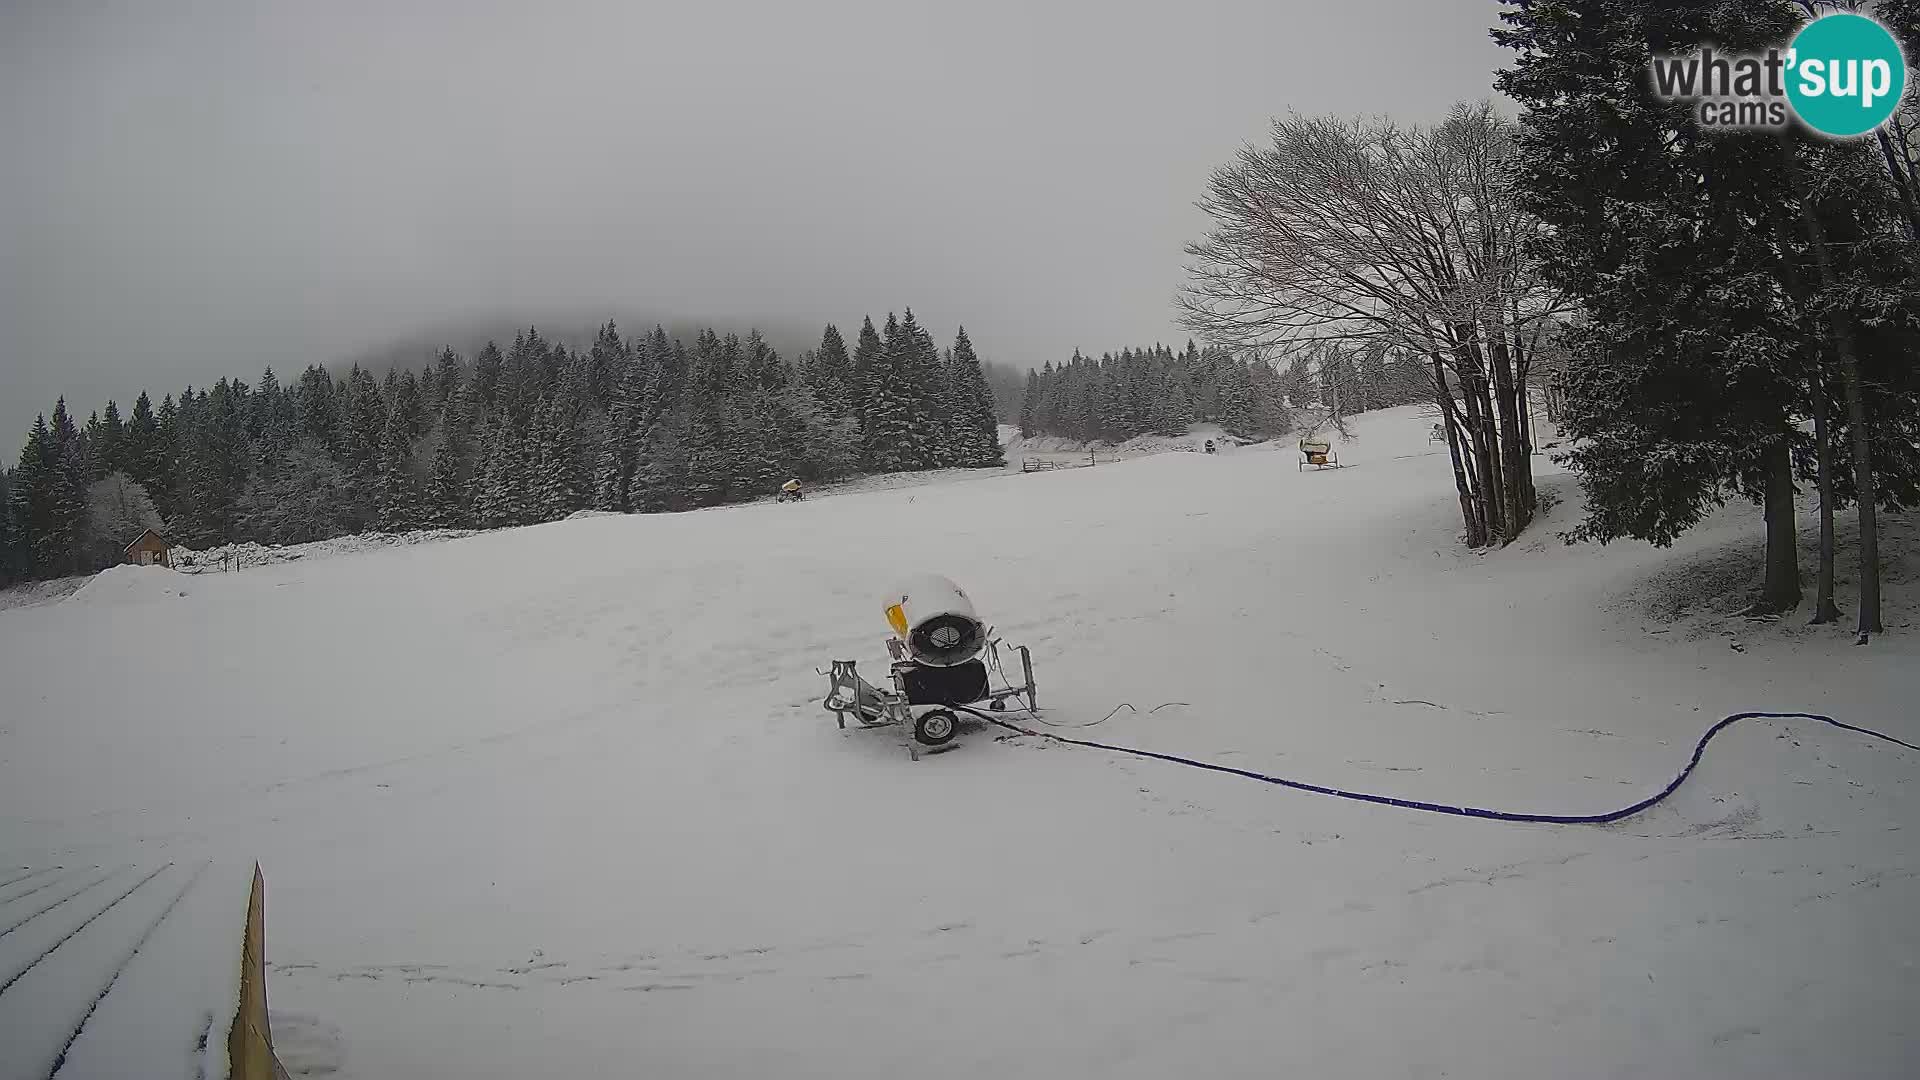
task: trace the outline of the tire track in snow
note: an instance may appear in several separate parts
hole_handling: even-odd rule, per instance
[[[200,879],[211,865],[210,861],[200,865],[156,918],[144,928],[131,948],[120,958],[112,974],[93,999],[85,1012],[69,1034],[48,1073],[49,1080],[56,1076],[65,1063],[68,1054],[86,1026],[133,959],[147,943],[158,928],[172,913],[181,901]]]
[[[49,873],[65,869],[64,867],[56,866],[33,869],[0,883],[0,889],[5,889],[17,883]]]
[[[8,906],[20,900],[49,888],[70,880],[78,871],[60,873],[47,881],[13,892],[9,895],[0,897],[0,907]]]
[[[39,953],[23,967],[0,984],[0,995],[4,993],[59,948],[161,873],[171,868],[174,864],[166,863],[156,868],[129,888]]]
[[[0,938],[7,936],[38,917],[61,906],[90,889],[133,867],[124,865],[114,870],[102,875],[78,889],[69,893],[0,930]]]

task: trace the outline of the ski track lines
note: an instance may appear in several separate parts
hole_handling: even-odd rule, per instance
[[[226,1032],[238,1000],[240,939],[245,923],[247,882],[237,870],[201,864],[168,863],[149,868],[119,867],[88,876],[86,885],[6,926],[0,944],[0,1080],[102,1080],[140,1075],[199,1076],[202,1054],[214,1053],[224,1062]],[[178,1055],[172,1068],[161,1064],[167,1054]]]

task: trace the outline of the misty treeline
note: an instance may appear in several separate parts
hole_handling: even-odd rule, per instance
[[[1842,4],[1776,0],[1730,5],[1697,0],[1617,0],[1605,19],[1590,19],[1562,5],[1509,0],[1497,38],[1517,54],[1498,86],[1526,109],[1509,178],[1524,210],[1542,223],[1531,249],[1543,278],[1575,299],[1578,313],[1558,336],[1565,347],[1565,429],[1576,440],[1569,458],[1587,496],[1588,516],[1574,535],[1603,541],[1624,536],[1665,544],[1731,497],[1763,505],[1767,532],[1765,574],[1751,611],[1783,613],[1803,601],[1795,495],[1807,487],[1817,494],[1819,535],[1813,622],[1835,622],[1835,511],[1851,504],[1858,517],[1858,640],[1881,629],[1878,511],[1920,505],[1920,210],[1916,210],[1916,111],[1911,96],[1877,136],[1848,142],[1788,132],[1702,132],[1690,104],[1655,98],[1645,74],[1651,52],[1687,52],[1708,41],[1731,56],[1788,42],[1806,20],[1846,6],[1874,13],[1900,37],[1909,57],[1920,44],[1920,1],[1900,0]]]
[[[788,478],[829,479],[859,472],[1001,465],[991,389],[964,329],[941,351],[909,311],[879,329],[865,319],[851,351],[836,327],[789,364],[754,331],[745,338],[702,330],[690,344],[655,330],[629,339],[610,321],[587,350],[572,350],[530,328],[504,350],[491,342],[469,360],[448,349],[421,371],[394,369],[381,379],[357,364],[341,377],[316,364],[285,385],[270,368],[253,384],[230,378],[154,402],[144,391],[124,417],[115,401],[78,424],[62,400],[33,426],[16,467],[0,478],[0,545],[6,577],[47,577],[88,571],[117,562],[122,548],[150,526],[174,542],[203,547],[244,540],[275,544],[306,542],[373,529],[491,528],[555,520],[585,509],[624,512],[670,511],[766,497]]]
[[[1087,358],[1077,351],[1067,362],[1029,372],[1018,413],[1022,435],[1053,435],[1077,440],[1119,442],[1145,434],[1181,435],[1194,423],[1215,423],[1235,437],[1266,440],[1287,433],[1294,425],[1293,409],[1314,408],[1319,416],[1355,413],[1423,400],[1424,368],[1378,347],[1348,348],[1334,341],[1297,351],[1283,369],[1258,356],[1239,356],[1222,347],[1199,348],[1190,340],[1181,353],[1162,345]]]

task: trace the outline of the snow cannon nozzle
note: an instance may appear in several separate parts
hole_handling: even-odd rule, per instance
[[[919,664],[935,667],[949,667],[962,664],[978,656],[986,646],[986,627],[976,613],[969,598],[954,582],[942,576],[927,574],[908,579],[886,597],[884,611],[888,624],[908,655]]]

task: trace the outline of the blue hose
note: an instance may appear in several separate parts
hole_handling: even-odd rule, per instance
[[[955,707],[1010,731],[1066,744],[1169,762],[1214,772],[1224,773],[1297,790],[1411,810],[1471,818],[1511,822],[1561,824],[1605,824],[1628,818],[1652,807],[1671,796],[1698,766],[1708,743],[1725,728],[1745,719],[1804,719],[1859,733],[1920,753],[1920,747],[1879,731],[1848,724],[1824,715],[1794,712],[1739,712],[1723,718],[1701,735],[1686,766],[1660,791],[1629,806],[1608,813],[1577,815],[1523,813],[1421,801],[1333,788],[1169,754],[1073,738],[1024,728],[971,707]]]

